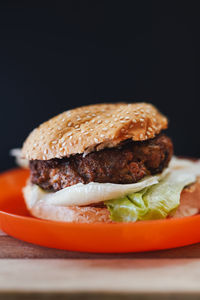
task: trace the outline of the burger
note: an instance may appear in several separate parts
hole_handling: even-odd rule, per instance
[[[21,158],[29,161],[30,177],[26,186],[23,190],[25,202],[30,214],[38,218],[58,221],[91,223],[98,222],[133,222],[137,221],[179,217],[196,214],[200,211],[200,181],[198,177],[200,173],[200,161],[193,161],[173,157],[173,145],[171,139],[163,131],[168,127],[168,120],[153,105],[146,103],[117,103],[115,104],[99,104],[86,106],[66,111],[44,123],[32,131],[24,143],[21,153]]]

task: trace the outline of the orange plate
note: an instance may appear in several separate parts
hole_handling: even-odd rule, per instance
[[[6,172],[0,175],[0,228],[8,234],[14,237],[31,243],[54,248],[87,252],[132,252],[156,250],[178,247],[195,243],[200,242],[200,215],[178,219],[147,221],[132,223],[104,224],[83,224],[49,221],[38,219],[31,217],[26,209],[21,191],[29,175],[28,170],[18,169],[14,169]]]

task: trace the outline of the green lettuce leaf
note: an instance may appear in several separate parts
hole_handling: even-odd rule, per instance
[[[182,170],[174,170],[170,174],[166,175],[160,182],[152,186],[135,193],[129,194],[121,198],[104,201],[110,213],[111,220],[118,222],[133,222],[139,220],[146,220],[161,219],[165,218],[169,215],[173,214],[176,210],[180,203],[180,194],[184,187],[192,183],[196,180],[196,176],[193,174],[185,172],[182,172]]]

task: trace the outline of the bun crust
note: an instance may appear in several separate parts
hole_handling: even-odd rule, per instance
[[[46,205],[43,203],[38,202],[37,204],[31,207],[31,195],[26,195],[25,200],[27,207],[29,210],[30,214],[38,218],[50,220],[67,222],[90,223],[94,223],[101,222],[112,223],[109,216],[110,214],[107,208],[104,208],[88,206],[83,207],[79,206],[65,207],[49,205]],[[188,216],[196,214],[200,212],[200,177],[198,180],[188,188],[185,188],[181,194],[181,203],[175,214],[172,218],[177,218],[185,216]]]
[[[92,151],[97,151],[107,147],[113,147],[127,139],[131,139],[135,141],[143,141],[154,137],[167,127],[167,118],[160,113],[155,107],[150,104],[144,103],[134,103],[132,104],[120,103],[114,104],[100,104],[81,107],[64,112],[44,123],[30,133],[24,144],[22,150],[22,157],[31,160],[48,160],[54,158],[60,158],[65,157],[79,153],[88,153]]]

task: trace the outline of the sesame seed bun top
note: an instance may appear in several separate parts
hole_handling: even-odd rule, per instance
[[[132,104],[120,103],[114,104],[99,104],[81,107],[64,112],[44,123],[32,131],[24,143],[22,150],[22,156],[29,160],[48,160],[54,158],[60,158],[80,153],[86,154],[92,151],[97,151],[107,147],[114,147],[124,140],[131,139],[135,141],[143,141],[154,137],[167,127],[167,118],[160,113],[153,105],[145,103],[134,103]]]

